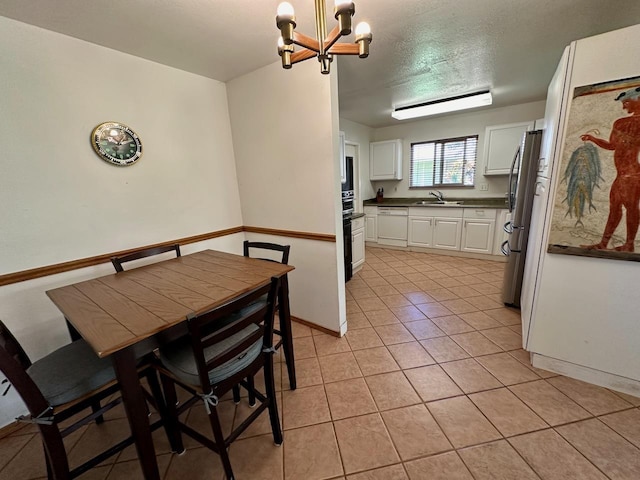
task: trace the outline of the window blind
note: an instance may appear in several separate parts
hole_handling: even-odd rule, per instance
[[[411,143],[410,187],[453,186],[474,186],[475,176],[478,135],[424,142]]]

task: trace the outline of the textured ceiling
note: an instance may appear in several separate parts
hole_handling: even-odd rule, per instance
[[[389,115],[395,107],[492,88],[495,107],[545,99],[547,87],[564,47],[575,40],[640,22],[640,0],[432,0],[357,0],[355,21],[369,21],[373,32],[370,57],[364,60],[353,57],[338,58],[340,117],[374,127],[397,124]],[[274,18],[278,0],[1,0],[1,15],[219,80],[224,82],[278,60],[275,44],[278,35]],[[288,0],[295,6],[299,31],[312,36],[314,32],[313,0]],[[335,22],[329,12],[329,29]]]

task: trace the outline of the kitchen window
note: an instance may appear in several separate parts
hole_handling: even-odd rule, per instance
[[[415,188],[441,186],[473,186],[474,184],[476,166],[478,135],[446,139],[411,144],[410,188]]]

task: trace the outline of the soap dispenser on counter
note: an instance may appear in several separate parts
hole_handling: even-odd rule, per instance
[[[378,203],[382,203],[383,201],[383,194],[384,190],[382,187],[377,190],[376,198],[376,202]]]

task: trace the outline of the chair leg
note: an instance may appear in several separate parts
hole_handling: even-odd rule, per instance
[[[173,406],[173,413],[170,413],[166,400],[160,385],[156,371],[151,367],[145,376],[149,385],[152,395],[156,402],[158,413],[162,419],[163,426],[173,452],[180,453],[184,451],[177,421],[177,414],[175,408],[177,400],[175,399],[176,395],[175,386],[171,389],[174,397],[171,403]]]
[[[273,368],[273,358],[272,354],[266,354],[267,356],[264,367],[265,387],[266,392],[269,404],[268,407],[270,420],[274,441],[275,444],[279,446],[283,443],[283,436],[280,423],[277,404]]]
[[[47,472],[48,478],[54,480],[71,480],[68,461],[63,441],[57,424],[47,426],[41,425],[39,429],[42,435]]]
[[[96,400],[92,402],[91,406],[92,412],[96,412],[100,410],[101,409],[100,400]],[[104,417],[105,416],[101,415],[97,417],[96,416],[95,423],[98,424],[102,424],[104,421]]]
[[[236,405],[240,403],[240,390],[239,385],[235,384],[232,388],[233,400]]]
[[[248,393],[248,398],[249,406],[252,408],[256,406],[255,386],[254,377],[252,374],[251,376],[247,377]]]
[[[178,415],[176,407],[177,403],[177,395],[175,385],[171,380],[160,374],[165,401],[163,407],[165,410],[163,420],[164,428],[173,452],[180,454],[185,451],[180,430]]]
[[[209,414],[209,419],[213,434],[215,443],[218,448],[218,452],[226,475],[228,480],[235,480],[228,453],[225,443],[225,440],[218,414],[217,406],[211,407],[211,411]]]
[[[295,390],[297,386],[295,370],[295,364],[290,313],[289,307],[288,290],[288,279],[286,274],[282,279],[281,287],[279,293],[279,301],[278,312],[280,323],[280,330],[282,338],[282,344],[284,351],[290,386],[290,390]]]

